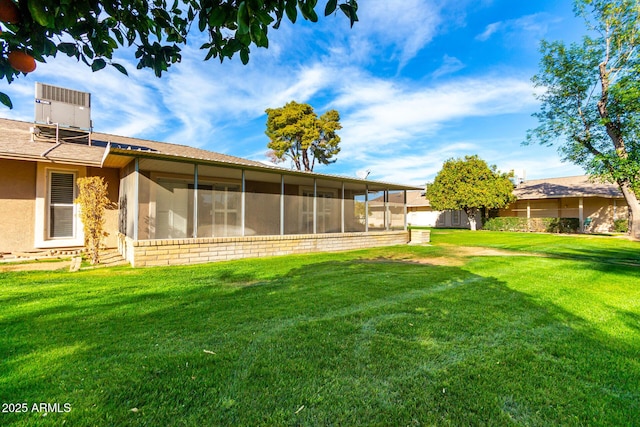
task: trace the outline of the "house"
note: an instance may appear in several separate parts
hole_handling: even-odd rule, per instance
[[[498,210],[496,215],[502,217],[547,218],[578,218],[582,232],[606,232],[614,230],[614,221],[628,219],[627,204],[617,185],[590,180],[588,176],[572,176],[574,177],[553,178],[525,181],[515,186],[514,191],[517,200],[506,208]],[[432,209],[423,191],[412,190],[407,192],[407,222],[411,225],[445,228],[469,228],[469,223],[465,211],[436,211]]]
[[[606,232],[614,230],[614,220],[628,220],[628,209],[624,197],[616,184],[604,183],[591,180],[588,176],[573,176],[569,177],[531,180],[518,184],[513,191],[518,200],[506,208],[499,211],[498,216],[534,218],[578,218],[583,232]]]
[[[429,202],[426,198],[424,190],[411,190],[407,192],[407,210],[408,212],[407,221],[410,225],[417,226],[421,226],[439,228],[469,228],[470,226],[468,218],[466,214],[463,210],[449,210],[441,211],[433,210]]]
[[[406,223],[405,191],[416,187],[324,174],[294,171],[249,160],[182,145],[117,136],[91,131],[85,110],[90,109],[89,94],[37,83],[36,88],[36,121],[31,123],[0,118],[0,253],[83,247],[84,237],[76,203],[76,179],[85,176],[102,176],[107,184],[112,205],[106,214],[107,247],[115,247],[134,266],[185,264],[271,255],[340,250],[408,243],[409,239]],[[80,126],[61,121],[73,121],[79,115],[82,122]],[[376,220],[369,221],[369,212],[376,212]]]

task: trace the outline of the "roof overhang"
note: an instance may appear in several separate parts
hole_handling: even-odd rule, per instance
[[[423,188],[421,187],[382,182],[328,174],[322,174],[314,172],[307,172],[287,169],[274,166],[236,163],[217,160],[186,157],[161,153],[153,151],[137,150],[131,150],[109,146],[103,159],[102,166],[112,168],[123,168],[135,158],[143,158],[185,163],[216,166],[251,171],[256,171],[289,176],[296,176],[310,178],[315,178],[357,184],[367,184],[371,189],[378,190],[418,190]]]

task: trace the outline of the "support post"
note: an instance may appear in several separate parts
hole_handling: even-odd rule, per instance
[[[365,188],[365,232],[367,232],[369,231],[368,226],[369,228],[368,208],[368,198],[369,194],[368,185],[366,185]]]
[[[314,192],[313,203],[313,234],[317,234],[317,180],[318,179],[314,178],[313,185]]]
[[[280,175],[281,179],[281,184],[280,205],[280,235],[284,235],[284,226],[285,204],[285,190],[284,175],[282,174]]]
[[[197,239],[198,235],[198,189],[199,185],[198,180],[198,164],[194,164],[194,183],[193,206],[193,226],[192,237]]]
[[[403,190],[403,202],[404,222],[404,231],[407,231],[408,227],[408,219],[407,200],[407,190]]]
[[[345,184],[346,183],[342,182],[341,189],[341,233],[345,233]]]
[[[241,184],[241,235],[245,237],[245,214],[246,208],[245,210],[246,204],[246,186],[245,171],[246,170],[242,169]]]
[[[134,210],[134,235],[133,237],[134,241],[138,241],[139,233],[138,229],[139,225],[139,206],[140,200],[139,202],[140,197],[139,190],[139,172],[140,174],[139,165],[139,158],[136,157],[134,161],[135,169],[135,174],[134,187],[135,191]]]

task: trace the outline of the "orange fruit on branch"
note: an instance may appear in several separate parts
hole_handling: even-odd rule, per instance
[[[24,52],[18,51],[12,51],[7,56],[8,61],[12,68],[13,68],[24,73],[28,73],[34,71],[36,68],[36,63],[33,57],[28,54]]]
[[[15,3],[11,0],[0,0],[0,21],[7,23],[14,24],[19,22],[21,18],[19,9]]]

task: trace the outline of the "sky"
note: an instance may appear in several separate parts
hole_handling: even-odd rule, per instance
[[[527,131],[538,124],[532,114],[539,110],[531,77],[538,72],[540,39],[575,41],[585,32],[582,20],[573,16],[572,0],[406,0],[402,1],[359,0],[359,21],[350,29],[348,19],[339,12],[312,24],[300,19],[294,25],[284,21],[279,30],[269,30],[269,49],[252,47],[249,65],[243,65],[239,59],[203,61],[206,52],[197,49],[206,39],[195,30],[189,37],[181,62],[157,79],[151,70],[137,70],[132,50],[119,50],[114,60],[128,68],[128,77],[109,67],[95,73],[83,64],[62,54],[10,84],[0,81],[0,90],[12,98],[14,110],[0,106],[0,117],[29,121],[34,120],[34,88],[36,81],[92,93],[92,126],[99,132],[182,144],[268,163],[265,109],[282,107],[290,101],[310,104],[318,114],[335,108],[341,116],[341,150],[334,164],[316,166],[315,172],[355,177],[369,170],[369,179],[401,184],[422,185],[433,180],[445,160],[474,154],[504,172],[513,170],[518,177],[530,179],[583,175],[581,167],[562,162],[555,147],[523,146]],[[323,11],[326,2],[320,1],[316,10]]]

